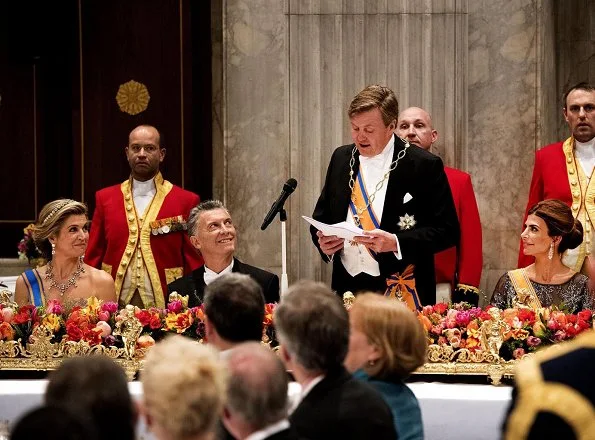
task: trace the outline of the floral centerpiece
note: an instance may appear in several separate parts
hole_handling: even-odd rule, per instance
[[[45,264],[45,260],[42,259],[41,253],[35,244],[32,232],[35,224],[30,224],[23,229],[24,236],[20,241],[17,246],[19,259],[31,262],[42,263],[37,265],[41,265]]]
[[[52,299],[44,306],[38,307],[27,305],[19,307],[14,303],[6,300],[0,304],[0,357],[5,355],[3,342],[14,341],[25,344],[35,339],[35,330],[42,327],[51,335],[52,340],[59,344],[71,342],[81,342],[91,347],[101,345],[105,347],[124,348],[126,339],[122,328],[124,322],[134,322],[137,327],[137,336],[135,340],[135,348],[147,348],[169,333],[180,334],[201,341],[205,339],[204,313],[203,306],[188,308],[187,297],[182,297],[174,293],[170,296],[170,300],[165,309],[152,307],[144,310],[131,305],[119,310],[116,302],[102,302],[93,297],[88,299],[85,306],[76,306],[67,313],[58,301]],[[272,319],[275,304],[266,304],[263,335],[263,341],[273,346],[277,345]]]
[[[498,325],[502,344],[498,348],[498,355],[505,361],[520,358],[543,347],[574,338],[578,334],[593,327],[593,315],[590,309],[573,314],[551,307],[534,310],[526,308],[511,308],[500,311]],[[447,346],[455,351],[464,349],[471,353],[485,351],[495,320],[489,309],[496,308],[490,305],[484,308],[474,307],[466,303],[450,304],[440,303],[433,306],[425,306],[418,316],[427,333],[429,345]]]

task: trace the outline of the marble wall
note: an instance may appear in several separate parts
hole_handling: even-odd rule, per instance
[[[239,255],[243,260],[281,273],[280,223],[275,222],[265,231],[260,231],[260,223],[288,177],[297,178],[298,187],[288,204],[289,280],[303,278],[329,280],[329,268],[320,261],[301,215],[310,215],[320,190],[330,155],[335,147],[350,142],[346,109],[353,95],[370,83],[384,83],[396,91],[402,109],[413,104],[430,110],[441,137],[435,149],[446,163],[472,174],[483,224],[484,270],[481,287],[490,293],[500,274],[516,265],[519,235],[535,151],[542,144],[556,140],[559,131],[558,82],[556,76],[558,41],[555,32],[556,0],[424,0],[213,0],[213,42],[214,194],[228,204],[240,231]]]

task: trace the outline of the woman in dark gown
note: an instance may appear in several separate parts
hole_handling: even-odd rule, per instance
[[[501,277],[494,291],[491,302],[499,308],[516,307],[528,307],[535,308],[554,306],[572,313],[588,308],[593,308],[593,294],[589,286],[588,277],[569,268],[562,263],[562,256],[566,250],[576,248],[583,240],[583,229],[580,221],[573,217],[571,209],[561,201],[550,199],[538,203],[531,208],[525,224],[525,229],[521,235],[524,253],[535,257],[535,262],[525,268],[509,271]]]

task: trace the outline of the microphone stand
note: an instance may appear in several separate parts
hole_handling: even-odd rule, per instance
[[[287,257],[286,234],[286,225],[287,215],[285,209],[281,208],[280,212],[281,230],[282,259],[281,289],[281,299],[286,292],[288,288],[287,265],[286,261]]]

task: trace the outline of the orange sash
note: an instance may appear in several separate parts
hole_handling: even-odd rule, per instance
[[[385,292],[385,296],[397,299],[403,302],[413,311],[421,310],[422,307],[416,289],[416,281],[413,273],[414,269],[414,264],[409,264],[402,273],[397,272],[386,279],[387,287]]]

